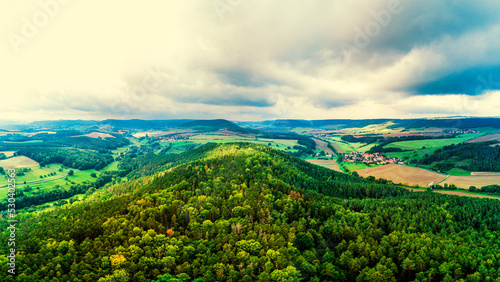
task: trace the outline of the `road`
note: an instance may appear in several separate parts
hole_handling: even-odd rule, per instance
[[[68,174],[65,175],[56,177],[48,179],[42,180],[31,182],[24,184],[25,183],[19,184],[16,183],[16,187],[22,186],[26,185],[37,184],[41,183],[55,180],[63,178],[67,176]],[[3,189],[8,187],[8,185],[1,187],[0,188],[1,189]]]

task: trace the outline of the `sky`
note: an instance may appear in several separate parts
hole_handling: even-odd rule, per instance
[[[26,121],[66,119],[160,119],[191,118],[202,119],[221,118],[243,121],[252,121],[273,119],[406,118],[455,116],[499,116],[500,103],[500,1],[430,0],[409,1],[387,0],[274,0],[113,1],[40,0],[36,1],[0,1],[0,96],[2,100],[0,120]]]

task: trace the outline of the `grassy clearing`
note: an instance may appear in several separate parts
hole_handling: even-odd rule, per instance
[[[365,152],[369,150],[377,144],[372,144],[360,143],[356,142],[356,143],[347,142],[343,141],[340,137],[331,137],[329,138],[324,138],[326,139],[332,143],[332,145],[335,144],[341,148],[345,153],[350,153],[355,151],[360,152]]]
[[[435,152],[438,148],[428,148],[424,149],[421,149],[412,151],[398,152],[385,153],[386,156],[394,157],[404,159],[408,161],[410,161],[413,159],[419,160],[427,154],[430,155]]]
[[[343,162],[345,168],[349,170],[349,171],[353,171],[367,168],[379,166],[377,165],[369,165],[362,163],[357,163]]]
[[[119,155],[119,154],[127,151],[129,147],[127,144],[126,146],[120,147],[115,150],[112,150],[112,153],[115,155]]]
[[[61,164],[52,164],[42,168],[38,167],[33,167],[30,171],[24,172],[24,175],[16,175],[16,183],[21,184],[26,181],[27,183],[59,177],[60,176],[66,174],[69,169],[65,169],[61,172],[60,170],[62,166]],[[8,184],[7,180],[5,176],[0,179],[0,188]],[[55,172],[56,176],[50,176],[48,175]],[[39,177],[42,176],[42,178]]]
[[[111,163],[102,169],[102,171],[117,171],[118,169],[118,164],[121,162],[117,161],[115,161]]]
[[[48,191],[58,189],[67,188],[74,184],[80,184],[97,180],[90,174],[95,173],[98,177],[101,172],[93,169],[81,171],[77,169],[71,169],[75,173],[71,176],[67,176],[62,178],[58,178],[68,173],[71,168],[64,168],[62,172],[58,170],[63,166],[60,164],[50,164],[49,166],[42,168],[35,168],[30,172],[26,172],[24,176],[16,176],[16,184],[18,184],[17,188],[25,190],[24,189],[30,186],[31,191],[23,193],[28,194],[28,195],[38,191]],[[118,161],[115,161],[107,166],[101,171],[107,171],[117,169]],[[0,200],[7,196],[7,189],[0,189]],[[43,178],[39,178],[40,175],[47,175],[52,172],[56,172],[55,176]],[[3,177],[0,181],[0,187],[7,185],[7,180]],[[41,183],[29,183],[32,182],[36,182],[42,180],[49,180]],[[28,185],[22,185],[26,181]],[[121,181],[125,181],[124,177]]]
[[[469,176],[472,174],[470,173],[472,172],[468,171],[458,168],[453,168],[447,172],[447,174],[455,176]]]

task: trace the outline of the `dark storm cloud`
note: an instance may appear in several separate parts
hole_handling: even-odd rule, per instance
[[[469,32],[485,29],[499,22],[498,15],[500,12],[500,1],[493,0],[485,1],[455,1],[451,0],[439,1],[425,0],[423,1],[399,1],[403,12],[396,14],[392,14],[386,20],[386,10],[384,6],[373,9],[370,13],[371,17],[367,19],[367,23],[371,21],[376,21],[382,24],[381,32],[376,36],[370,39],[370,44],[363,50],[370,54],[384,53],[389,51],[393,52],[395,51],[401,54],[407,53],[415,48],[428,45],[445,37],[455,38]],[[364,30],[365,26],[361,25],[356,28]],[[386,26],[383,22],[387,22]]]
[[[470,69],[449,75],[437,80],[424,83],[405,90],[407,90],[415,94],[455,94],[478,95],[482,94],[488,90],[500,90],[500,66],[496,66],[494,67],[479,67]]]

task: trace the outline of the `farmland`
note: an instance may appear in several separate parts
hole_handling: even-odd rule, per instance
[[[495,140],[498,141],[500,141],[500,133],[496,133],[498,134],[488,134],[477,137],[467,141],[467,143],[483,142]]]
[[[69,170],[67,169],[62,172],[58,170],[62,169],[60,164],[52,164],[45,167],[32,167],[27,170],[29,171],[24,172],[24,175],[17,175],[16,180],[19,185],[19,183],[28,182],[26,183],[49,179],[63,175]],[[0,187],[3,187],[8,184],[6,179],[2,178],[0,181]]]
[[[82,137],[99,138],[115,138],[115,137],[111,135],[106,133],[96,132],[92,132],[84,135],[77,135],[72,137]]]
[[[15,152],[16,151],[0,151],[0,155],[2,153],[8,158],[13,156]]]
[[[97,179],[91,175],[94,174],[98,175],[102,173],[93,169],[85,170],[71,169],[75,173],[72,175],[67,175],[69,168],[63,168],[61,164],[51,164],[41,168],[37,167],[32,168],[21,176],[16,176],[17,187],[22,188],[31,187],[31,192],[24,192],[28,194],[38,191],[47,191],[60,188],[66,188],[74,184],[80,184],[86,182],[91,182]],[[103,172],[108,171],[117,170],[119,162],[115,161],[101,170]],[[0,188],[0,200],[6,196],[7,190],[4,188]],[[5,177],[0,180],[0,187],[4,187],[8,184]],[[56,175],[49,176],[49,174],[54,174]],[[41,182],[39,183],[32,183],[34,182]]]
[[[483,186],[485,186],[495,184],[500,184],[500,175],[494,176],[490,176],[475,175],[471,176],[451,176],[445,181],[442,183],[453,184],[454,184],[459,188],[467,189],[471,186],[475,186],[479,188]]]
[[[357,171],[360,176],[364,177],[373,176],[376,178],[381,178],[393,181],[395,183],[401,183],[406,184],[411,186],[416,185],[425,187],[433,182],[437,182],[445,178],[445,175],[434,172],[429,171],[421,168],[412,167],[396,164],[387,165],[358,170]]]
[[[450,195],[463,196],[479,198],[484,198],[495,199],[500,200],[500,198],[497,196],[491,196],[474,193],[465,192],[455,191],[442,191],[436,190],[435,192],[442,194]]]
[[[334,147],[340,147],[342,151],[341,153],[349,153],[357,151],[360,152],[365,152],[369,150],[376,145],[374,144],[358,143],[342,141],[340,137],[330,137],[325,139],[331,142]]]
[[[309,159],[308,162],[321,166],[337,171],[342,172],[342,171],[337,163],[337,162],[335,159],[329,160]]]
[[[479,136],[479,134],[467,134],[455,138],[439,139],[416,140],[408,141],[394,142],[383,147],[388,148],[399,148],[403,150],[417,150],[423,148],[423,147],[428,148],[440,148],[442,147],[461,143]]]
[[[12,157],[7,159],[1,160],[0,161],[0,167],[2,167],[5,169],[13,168],[17,168],[34,167],[39,166],[39,163],[27,157],[23,156],[15,156],[17,157]]]
[[[328,147],[328,143],[325,141],[317,139],[313,139],[316,143],[317,144],[317,148],[320,149],[324,150],[326,154],[332,155],[332,156],[336,154],[329,148]]]

